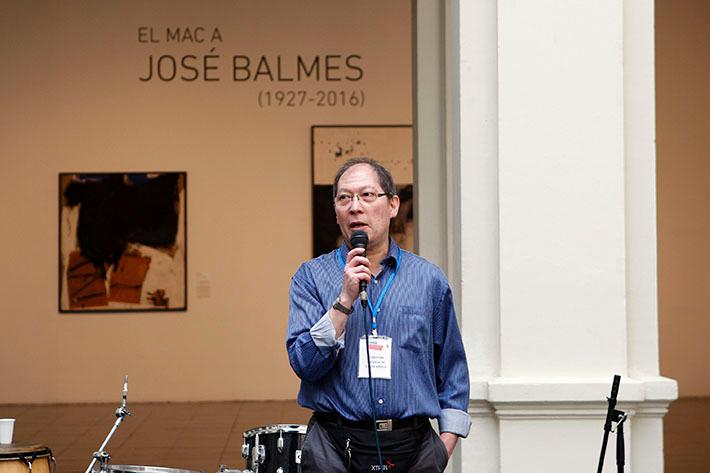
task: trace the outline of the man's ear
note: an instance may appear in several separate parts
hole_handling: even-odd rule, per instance
[[[398,195],[394,195],[390,200],[389,198],[390,212],[390,218],[395,218],[397,215],[399,210],[400,204],[400,200]]]

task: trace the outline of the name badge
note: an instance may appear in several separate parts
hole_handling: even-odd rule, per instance
[[[392,338],[384,336],[369,336],[369,343],[371,370],[372,378],[387,379],[391,379],[391,368]],[[358,378],[368,378],[367,352],[366,349],[366,337],[361,336],[359,346],[359,363]]]

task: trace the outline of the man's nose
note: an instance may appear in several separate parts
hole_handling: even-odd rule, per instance
[[[360,196],[356,194],[356,195],[353,196],[350,206],[350,211],[353,212],[357,212],[362,210],[363,205],[360,199]]]

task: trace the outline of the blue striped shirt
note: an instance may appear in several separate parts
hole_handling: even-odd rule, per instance
[[[447,279],[439,268],[413,253],[401,250],[399,269],[384,298],[377,319],[377,334],[392,337],[391,379],[373,379],[377,419],[401,419],[413,416],[424,416],[438,419],[440,429],[464,437],[468,435],[471,421],[467,411],[469,396],[469,378],[465,354]],[[358,378],[358,358],[359,340],[365,331],[364,316],[369,330],[372,320],[370,311],[365,312],[357,302],[341,337],[337,339],[328,313],[342,287],[342,268],[337,252],[346,260],[348,249],[344,243],[340,248],[302,264],[292,278],[290,294],[290,310],[286,345],[291,366],[302,381],[297,401],[303,406],[318,412],[337,413],[350,420],[364,420],[372,418],[367,379]],[[368,298],[375,303],[394,269],[399,248],[391,239],[388,256],[381,263],[381,271],[368,286]]]

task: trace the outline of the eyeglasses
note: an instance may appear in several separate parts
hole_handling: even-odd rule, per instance
[[[337,195],[334,200],[336,205],[341,207],[345,207],[350,205],[356,196],[359,201],[370,204],[374,202],[380,197],[390,195],[387,193],[378,193],[370,191],[366,191],[359,194],[355,194],[343,193]]]

